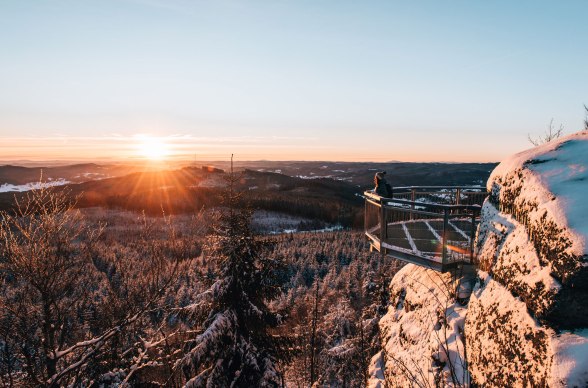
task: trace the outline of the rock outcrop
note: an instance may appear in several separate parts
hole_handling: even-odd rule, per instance
[[[478,273],[477,284],[467,306],[459,305],[451,294],[456,276],[441,274],[411,265],[405,266],[391,282],[392,298],[388,313],[380,322],[383,344],[381,353],[375,358],[372,383],[385,379],[389,386],[426,385],[440,385],[588,387],[588,131],[571,135],[515,155],[500,163],[493,172],[487,184],[490,195],[483,207],[476,242]]]
[[[518,154],[504,161],[493,171],[487,185],[491,195],[483,207],[481,222],[476,241],[480,274],[480,283],[469,303],[465,328],[468,367],[473,381],[479,385],[504,386],[588,386],[588,270],[587,239],[588,231],[588,132],[581,132]]]
[[[394,277],[391,283],[391,302],[388,312],[380,321],[380,325],[383,348],[379,356],[384,362],[373,359],[373,363],[382,366],[385,372],[374,369],[371,375],[384,377],[388,386],[460,386],[469,381],[464,354],[464,340],[463,331],[466,308],[455,301],[455,281],[450,273],[443,274],[410,264],[403,267]]]

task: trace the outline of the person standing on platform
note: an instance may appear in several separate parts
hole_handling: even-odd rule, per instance
[[[385,178],[386,172],[384,171],[375,173],[374,180],[375,185],[374,192],[378,195],[382,197],[388,198],[392,197],[392,188]]]

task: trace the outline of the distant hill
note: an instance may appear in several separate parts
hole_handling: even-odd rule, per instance
[[[344,181],[367,188],[373,185],[373,177],[376,171],[387,171],[388,179],[393,186],[422,185],[470,185],[479,184],[484,185],[492,170],[496,167],[497,163],[422,163],[388,162],[379,163],[367,162],[292,161],[248,161],[235,163],[236,168],[253,170],[263,172],[275,172],[290,176],[306,179],[313,179],[326,178]],[[228,162],[207,162],[223,169],[228,169]]]
[[[254,171],[274,173],[311,180],[325,178],[334,180],[345,181],[364,188],[370,187],[373,182],[373,176],[376,171],[387,171],[390,182],[393,186],[416,185],[461,185],[484,184],[490,173],[497,164],[493,163],[412,163],[396,162],[376,163],[358,162],[286,161],[247,161],[235,163],[235,167],[241,170],[246,169]],[[21,185],[38,181],[42,172],[45,179],[50,178],[54,180],[61,179],[74,183],[120,176],[139,171],[152,170],[154,168],[143,165],[123,164],[109,164],[105,165],[90,163],[62,166],[40,167],[25,167],[14,165],[0,165],[0,185],[5,184]],[[229,162],[202,162],[203,165],[228,170]]]
[[[0,165],[0,184],[22,185],[33,182],[38,182],[42,174],[44,180],[65,180],[71,182],[81,182],[123,175],[139,170],[140,166],[128,165],[100,165],[92,163],[84,163],[64,166],[44,167],[25,167],[13,165]]]
[[[203,168],[184,168],[179,170],[167,171],[137,172],[123,176],[54,187],[55,190],[66,192],[73,197],[79,196],[76,204],[80,207],[91,207],[95,206],[147,212],[151,214],[190,212],[221,205],[221,195],[226,186],[222,170]],[[360,192],[357,187],[346,182],[327,179],[307,180],[276,173],[244,170],[236,189],[246,192],[245,201],[255,208],[282,212],[335,223],[340,223],[350,226],[360,218],[362,199],[355,194]],[[10,193],[0,193],[0,208],[9,209],[12,205],[15,196],[23,196],[27,193]]]
[[[363,220],[363,191],[373,187],[373,176],[376,171],[387,170],[389,180],[394,186],[417,185],[465,185],[484,184],[495,164],[395,163],[340,163],[318,162],[251,162],[251,166],[241,162],[236,167],[243,176],[236,189],[246,192],[245,199],[254,208],[280,212],[346,226],[361,227]],[[62,179],[71,183],[56,188],[56,190],[65,190],[73,196],[79,196],[77,203],[81,207],[91,207],[95,206],[147,212],[151,214],[190,212],[221,205],[221,194],[226,184],[222,177],[227,164],[215,164],[164,171],[137,171],[139,167],[122,165],[104,166],[93,164],[81,164],[43,169],[43,178]],[[28,168],[8,165],[0,167],[0,183],[22,184],[38,181],[42,168]],[[14,201],[15,192],[0,193],[0,209],[9,209]],[[26,195],[18,192],[17,196]]]

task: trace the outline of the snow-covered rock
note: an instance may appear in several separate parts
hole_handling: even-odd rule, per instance
[[[478,282],[466,308],[454,302],[454,284],[450,274],[441,274],[410,264],[396,274],[391,283],[391,302],[388,312],[381,320],[382,353],[372,360],[370,383],[375,386],[385,377],[387,386],[470,385],[494,387],[511,386],[588,387],[588,131],[583,131],[514,155],[498,165],[491,175],[487,184],[490,195],[483,208],[476,240]]]
[[[368,378],[369,376],[368,384],[368,388],[385,388],[386,384],[384,374],[384,367],[383,365],[385,361],[383,351],[380,351],[372,357],[370,361],[368,372]]]
[[[531,387],[546,386],[549,379],[549,372],[552,366],[550,331],[538,325],[528,312],[524,303],[514,296],[503,286],[488,275],[482,274],[482,284],[472,295],[466,316],[466,338],[467,360],[472,379],[480,386],[524,386]]]
[[[586,242],[588,235],[588,132],[581,132],[517,154],[500,163],[491,175],[487,185],[491,195],[484,205],[476,243],[480,273],[480,281],[469,303],[465,326],[468,364],[473,381],[479,385],[498,386],[588,386],[588,332],[582,329],[588,327],[588,254]]]
[[[525,302],[531,313],[551,326],[564,329],[583,327],[588,327],[588,253],[586,242],[588,231],[588,132],[581,132],[515,155],[499,164],[490,177],[488,185],[491,195],[485,207],[478,238],[480,269],[489,272],[492,276]]]
[[[376,386],[376,376],[384,376],[388,386],[460,386],[468,383],[469,378],[465,365],[463,332],[465,308],[454,301],[455,284],[450,273],[443,274],[408,263],[395,275],[391,283],[391,302],[388,313],[381,319],[380,324],[384,363],[378,363],[384,371],[377,371],[377,359],[372,367],[370,384]]]

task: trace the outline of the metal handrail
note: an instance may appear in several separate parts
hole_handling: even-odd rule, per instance
[[[420,206],[441,208],[446,209],[480,209],[482,205],[473,205],[451,204],[430,203],[424,202],[407,200],[390,197],[382,197],[370,191],[367,191],[363,193],[365,197],[369,197],[371,201],[379,204],[394,203],[404,204],[411,205]]]
[[[396,186],[392,188],[394,189],[392,190],[400,190],[405,189],[409,190],[416,189],[431,189],[435,190],[452,189],[468,189],[475,190],[486,191],[486,187],[482,186]]]

